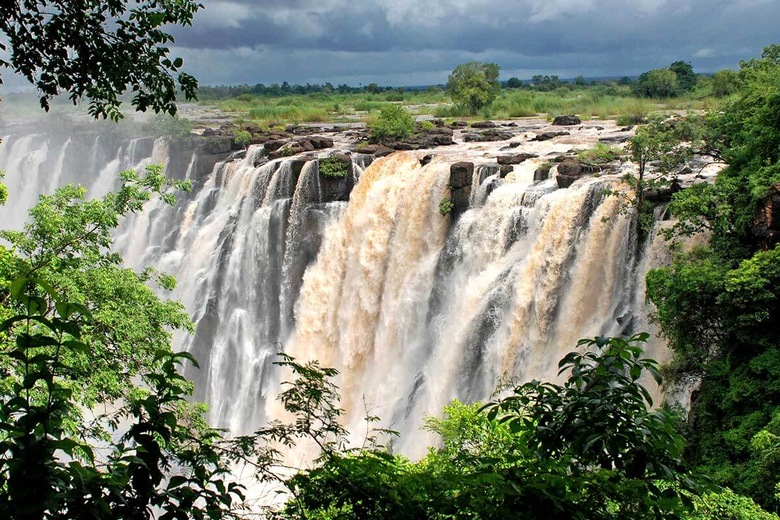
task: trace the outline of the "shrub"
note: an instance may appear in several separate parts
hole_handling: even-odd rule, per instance
[[[319,172],[326,177],[333,178],[343,178],[349,173],[349,164],[344,159],[334,156],[319,159]]]
[[[381,109],[379,115],[372,120],[369,124],[372,137],[376,139],[389,138],[394,138],[398,139],[408,137],[413,133],[414,127],[414,121],[410,113],[402,107],[397,105],[387,105]]]
[[[238,130],[233,134],[233,139],[236,144],[246,147],[251,141],[253,135],[249,131],[245,130]]]
[[[446,198],[442,198],[439,204],[439,211],[442,215],[446,215],[451,213],[453,208],[454,208],[454,204],[451,199],[444,197]]]
[[[612,162],[620,159],[622,151],[620,148],[603,143],[597,143],[594,147],[580,152],[577,155],[579,159],[585,162],[595,164],[602,164]]]

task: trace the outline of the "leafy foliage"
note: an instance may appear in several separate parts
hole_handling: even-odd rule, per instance
[[[9,60],[0,60],[0,65],[24,76],[41,94],[40,105],[48,110],[50,99],[65,91],[74,104],[86,97],[89,101],[89,111],[92,116],[117,120],[122,117],[119,97],[128,87],[133,93],[132,105],[136,110],[175,113],[177,88],[181,89],[187,99],[194,99],[198,82],[191,76],[180,71],[183,65],[182,58],[170,58],[168,44],[173,42],[172,36],[163,30],[169,24],[188,25],[201,5],[192,0],[145,0],[129,3],[124,1],[12,0],[0,4],[0,30],[8,39]],[[6,50],[6,45],[0,45],[0,50]]]
[[[408,137],[414,132],[414,120],[410,113],[400,105],[388,105],[381,108],[379,115],[370,121],[369,126],[371,136],[375,139],[382,139],[386,138],[401,139]]]
[[[677,96],[681,90],[675,72],[669,69],[656,69],[642,73],[638,79],[632,86],[632,90],[637,97],[667,98]]]
[[[669,372],[675,382],[699,381],[689,417],[686,458],[717,481],[771,509],[778,505],[774,490],[776,469],[751,447],[751,441],[780,410],[780,331],[774,317],[778,315],[780,296],[777,289],[780,279],[780,248],[754,233],[757,208],[762,204],[773,186],[780,182],[780,124],[777,116],[780,105],[780,62],[774,45],[764,50],[763,58],[742,63],[737,79],[738,90],[722,109],[701,119],[700,140],[691,148],[729,163],[719,174],[714,184],[700,184],[675,194],[669,208],[679,220],[673,230],[684,235],[706,230],[711,236],[710,247],[679,258],[671,268],[652,271],[648,276],[648,296],[658,309],[658,320],[675,354]]]
[[[350,165],[344,160],[336,156],[332,156],[319,159],[319,172],[326,177],[335,178],[343,178],[349,173]]]
[[[447,90],[456,105],[464,106],[470,115],[476,115],[479,110],[491,104],[500,91],[500,84],[498,80],[500,67],[493,63],[484,63],[473,61],[456,67],[448,78]]]
[[[294,477],[295,495],[288,503],[286,512],[293,518],[416,518],[579,518],[583,519],[652,518],[679,518],[684,511],[693,511],[693,504],[685,490],[696,493],[700,487],[681,467],[682,439],[675,431],[675,420],[666,410],[650,411],[650,395],[639,382],[645,371],[658,378],[655,362],[641,357],[641,349],[638,345],[647,335],[630,338],[598,338],[580,341],[580,346],[597,350],[568,354],[559,365],[569,376],[563,385],[533,381],[515,388],[510,395],[485,406],[454,403],[445,409],[447,419],[429,419],[426,428],[442,436],[442,444],[417,464],[377,449],[330,453],[317,467]]]
[[[440,214],[445,215],[450,214],[454,208],[454,204],[450,198],[445,197],[440,200],[439,206],[439,210]]]
[[[239,145],[245,147],[250,143],[252,139],[252,135],[249,131],[245,130],[239,130],[234,133],[233,138],[234,142]]]

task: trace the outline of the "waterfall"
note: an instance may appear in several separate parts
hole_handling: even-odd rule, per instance
[[[496,165],[476,165],[471,181],[470,208],[458,216],[440,214],[439,203],[449,192],[451,158],[437,157],[423,166],[414,154],[399,153],[371,162],[366,156],[354,155],[348,177],[333,180],[320,175],[315,156],[264,160],[262,147],[251,147],[242,159],[220,161],[204,174],[198,153],[187,157],[173,177],[192,179],[194,187],[173,206],[151,200],[146,211],[127,219],[116,233],[116,248],[134,269],[150,265],[177,278],[178,286],[170,297],[183,301],[195,324],[194,335],[177,334],[176,348],[190,351],[204,368],[187,372],[196,383],[196,398],[208,404],[211,424],[241,434],[280,414],[273,398],[283,377],[273,364],[277,351],[337,368],[348,429],[362,439],[366,409],[383,420],[379,425],[402,433],[394,447],[411,456],[421,456],[432,439],[419,429],[426,414],[438,414],[452,398],[471,401],[488,398],[499,380],[556,379],[558,360],[583,337],[652,330],[644,297],[644,275],[651,267],[670,261],[663,239],[653,238],[639,249],[617,197],[605,196],[605,190],[621,189],[617,175],[586,179],[560,190],[554,180],[532,182],[534,163],[520,165],[501,180]],[[0,209],[0,218],[16,228],[40,192],[65,182],[84,182],[93,197],[112,189],[119,171],[155,162],[168,163],[173,150],[160,141],[95,136],[30,134],[6,136],[0,146],[0,168],[8,170],[10,205]],[[651,356],[664,359],[664,343],[655,338],[647,345]]]

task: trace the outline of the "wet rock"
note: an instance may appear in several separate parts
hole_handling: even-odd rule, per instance
[[[291,161],[291,167],[293,183],[292,182],[293,186],[297,186],[299,177],[302,170],[306,162],[308,162],[308,159],[295,159]]]
[[[570,132],[560,131],[556,131],[552,132],[544,132],[539,134],[530,140],[539,142],[542,141],[546,141],[554,138],[560,136],[570,135]]]
[[[458,162],[451,165],[450,170],[450,180],[449,185],[455,190],[469,186],[471,186],[473,178],[474,164],[470,162]]]
[[[468,123],[465,121],[457,120],[459,121],[453,121],[451,125],[450,126],[454,128],[463,128],[468,126]]]
[[[568,126],[577,125],[581,124],[581,119],[577,116],[573,114],[568,115],[560,115],[554,118],[552,125],[557,126]]]
[[[321,202],[348,201],[350,193],[354,186],[354,178],[353,165],[351,157],[345,154],[333,154],[330,157],[343,163],[347,173],[342,177],[330,177],[320,174]]]
[[[505,147],[500,148],[500,151],[504,151],[513,149],[518,147],[521,143],[519,142],[511,142],[504,146]]]
[[[266,141],[263,145],[264,149],[269,152],[275,151],[279,149],[287,143],[287,139],[273,139],[273,138]]]
[[[471,189],[471,185],[451,190],[451,197],[450,199],[453,204],[453,207],[451,211],[453,218],[456,218],[468,209],[470,203]]]
[[[204,154],[220,154],[232,152],[232,147],[231,138],[220,136],[218,137],[211,137],[204,140],[200,146]]]
[[[308,138],[308,141],[313,145],[315,149],[325,149],[330,148],[334,146],[334,141],[332,138],[321,136],[313,135]]]
[[[450,128],[442,126],[431,129],[424,131],[428,134],[433,135],[443,135],[452,136],[455,132]]]
[[[535,170],[533,180],[536,181],[541,181],[549,179],[550,169],[551,171],[552,164],[548,163],[545,163]]]
[[[501,165],[499,169],[499,178],[503,179],[504,178],[515,169],[512,165]]]
[[[469,142],[489,142],[507,140],[515,136],[511,133],[495,129],[490,129],[479,133],[468,133],[463,136],[464,141]]]
[[[752,229],[752,234],[761,248],[766,250],[773,247],[780,242],[780,183],[772,186],[760,204],[756,212]]]
[[[436,155],[432,154],[428,154],[424,156],[420,159],[420,162],[423,167],[424,166],[430,163],[434,157]]]
[[[300,140],[296,142],[302,147],[304,151],[313,151],[316,149],[310,141],[306,139],[307,140]]]
[[[621,135],[619,136],[611,136],[599,138],[599,143],[614,144],[620,144],[628,141],[629,137],[628,135]]]
[[[592,173],[593,169],[589,166],[575,161],[564,161],[558,165],[556,180],[559,188],[567,188],[573,184],[577,180],[587,173]]]
[[[490,121],[478,121],[473,123],[472,122],[471,127],[477,129],[485,129],[496,128],[497,126],[494,122]]]
[[[510,165],[519,164],[529,159],[538,157],[538,155],[530,153],[520,153],[520,154],[497,156],[497,161],[499,165]]]
[[[370,155],[374,155],[376,157],[382,157],[394,152],[394,149],[380,144],[371,143],[371,144],[364,143],[359,145],[355,151],[359,153]]]

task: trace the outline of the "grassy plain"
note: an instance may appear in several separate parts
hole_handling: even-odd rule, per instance
[[[249,122],[266,127],[294,123],[350,122],[367,122],[384,107],[391,104],[403,106],[415,116],[430,116],[448,119],[469,119],[464,111],[453,104],[445,91],[437,88],[425,90],[392,90],[376,93],[327,93],[293,94],[274,97],[244,93],[236,97],[218,100],[203,99],[202,103],[216,106],[240,122]],[[632,124],[640,121],[655,111],[668,111],[707,110],[715,107],[722,101],[709,95],[707,89],[699,89],[688,95],[666,99],[635,98],[628,86],[603,84],[595,86],[579,87],[568,85],[549,92],[542,92],[523,89],[503,89],[493,104],[480,112],[476,119],[510,119],[528,117],[554,117],[561,114],[577,114],[583,119],[616,119],[622,124]]]

